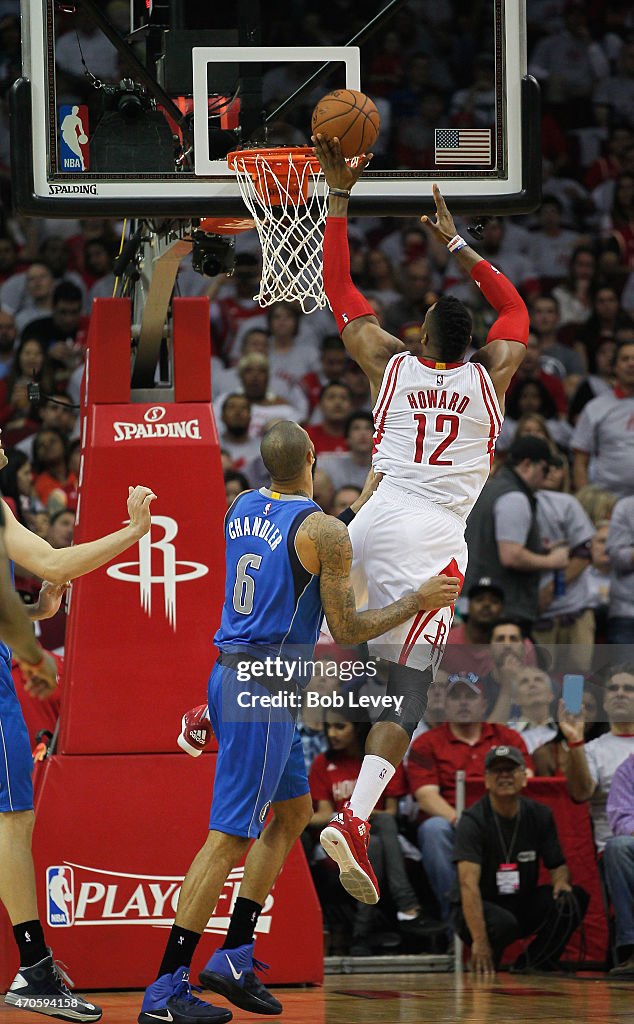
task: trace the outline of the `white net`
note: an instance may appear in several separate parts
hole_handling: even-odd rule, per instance
[[[256,297],[262,307],[278,301],[298,301],[306,314],[327,306],[322,274],[323,235],[327,209],[327,198],[323,184],[323,173],[314,159],[306,159],[303,149],[294,154],[292,150],[279,151],[266,150],[261,152],[230,153],[230,164],[234,169],[243,199],[255,221],[262,249],[263,261],[260,289]]]

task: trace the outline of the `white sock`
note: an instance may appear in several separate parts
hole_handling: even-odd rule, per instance
[[[377,755],[365,755],[362,764],[349,804],[354,815],[366,821],[374,809],[384,790],[395,773],[396,769],[390,762]]]

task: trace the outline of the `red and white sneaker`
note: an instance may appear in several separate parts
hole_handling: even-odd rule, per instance
[[[376,904],[381,896],[378,883],[368,857],[368,846],[371,826],[369,822],[354,816],[347,803],[322,831],[320,837],[320,844],[326,852],[339,866],[341,884],[347,892],[362,903]]]
[[[182,718],[182,728],[177,740],[179,747],[193,757],[198,757],[210,743],[213,736],[213,730],[210,722],[207,703],[187,711]]]

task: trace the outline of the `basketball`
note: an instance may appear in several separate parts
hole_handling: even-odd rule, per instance
[[[331,139],[337,137],[340,142],[343,156],[349,158],[370,152],[377,138],[380,127],[380,115],[374,103],[367,95],[352,89],[341,89],[332,92],[323,97],[314,108],[311,121],[313,134],[318,132]]]

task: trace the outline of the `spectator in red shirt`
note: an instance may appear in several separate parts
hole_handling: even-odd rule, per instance
[[[449,893],[455,882],[455,868],[452,860],[455,824],[457,820],[455,778],[457,770],[464,771],[467,779],[484,777],[484,758],[492,746],[514,746],[519,748],[532,768],[526,747],[519,733],[501,724],[485,722],[487,698],[476,675],[469,673],[449,676],[446,698],[446,721],[416,739],[411,746],[407,768],[411,792],[415,797],[422,812],[428,816],[418,828],[418,844],[422,854],[424,867],[439,905],[442,921],[448,921],[450,912]]]
[[[622,157],[627,148],[632,145],[633,137],[631,130],[626,125],[616,125],[606,141],[606,152],[595,160],[587,170],[584,179],[584,184],[590,192],[606,181],[615,180],[622,171]]]
[[[322,423],[318,425],[310,425],[306,429],[314,445],[317,456],[327,452],[336,452],[347,453],[348,449],[345,432],[346,423],[352,411],[352,395],[347,385],[340,382],[332,382],[324,387],[321,394],[319,405],[322,415]]]
[[[0,425],[2,429],[2,436],[4,447],[12,447],[38,429],[39,423],[37,413],[28,395],[28,385],[34,381],[39,382],[42,392],[46,394],[53,390],[52,371],[42,343],[36,339],[28,338],[20,342],[15,354],[13,365],[8,375],[0,381]]]
[[[323,389],[327,384],[340,381],[346,371],[348,358],[343,342],[337,333],[323,338],[321,346],[319,370],[308,373],[303,379],[301,384],[309,403],[311,417],[318,406]]]
[[[260,267],[258,259],[249,253],[241,253],[236,256],[235,269],[230,279],[220,276],[216,279],[219,287],[225,289],[226,294],[212,302],[210,312],[213,354],[220,356],[228,366],[238,362],[239,355],[234,346],[238,329],[244,321],[260,315],[262,311],[254,296],[257,291]]]
[[[366,738],[370,728],[370,721],[348,721],[349,711],[344,707],[341,713],[328,713],[326,725],[328,748],[325,753],[317,755],[312,765],[309,777],[311,795],[316,808],[311,821],[312,826],[323,827],[344,805],[352,793],[361,767]],[[408,878],[399,841],[396,821],[397,799],[407,792],[407,782],[403,768],[399,766],[371,817],[372,833],[369,846],[369,857],[380,884],[387,886],[396,909],[399,930],[410,936],[421,937],[428,933],[430,927],[423,922],[418,900]],[[374,907],[358,903],[355,916],[352,955],[372,955],[369,942],[375,911]],[[361,712],[354,708],[357,718]]]
[[[35,491],[40,501],[47,507],[49,512],[56,511],[60,508],[76,509],[77,501],[77,489],[78,483],[76,475],[68,469],[68,443],[59,430],[52,428],[44,428],[36,434],[33,445],[33,462]]]
[[[512,379],[507,392],[507,400],[511,397],[515,388],[525,380],[537,380],[546,388],[554,401],[558,414],[566,416],[568,405],[565,391],[561,379],[555,375],[547,372],[540,366],[540,344],[535,334],[529,334],[526,355],[524,360],[517,372]]]

